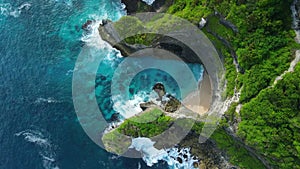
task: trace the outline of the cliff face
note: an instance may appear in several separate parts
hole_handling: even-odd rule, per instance
[[[201,61],[199,58],[191,49],[181,42],[175,39],[165,36],[161,36],[156,40],[152,42],[149,46],[147,46],[140,44],[136,44],[132,45],[127,43],[123,40],[120,37],[117,31],[114,26],[114,23],[110,21],[105,20],[99,27],[99,33],[103,40],[107,42],[114,47],[119,50],[124,57],[126,57],[142,49],[151,48],[163,49],[171,52],[175,54],[181,58],[184,61],[188,63],[200,63],[201,65]]]
[[[101,25],[99,26],[98,30],[100,35],[103,40],[107,42],[112,46],[120,51],[122,55],[126,57],[135,52],[141,49],[145,48],[145,46],[139,45],[130,45],[122,41],[121,40],[118,34],[113,25],[113,22],[107,20],[103,20]]]

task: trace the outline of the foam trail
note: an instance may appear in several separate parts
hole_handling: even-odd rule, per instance
[[[37,98],[34,103],[36,103],[36,104],[45,102],[46,103],[58,103],[62,102],[51,97],[48,98]]]
[[[28,10],[30,9],[31,5],[31,4],[26,2],[24,3],[18,7],[17,8],[13,7],[10,3],[4,3],[0,4],[0,15],[7,16],[11,16],[16,18],[19,17],[23,9]]]
[[[39,131],[41,130],[33,129],[29,129],[22,131],[15,134],[15,136],[23,136],[26,141],[32,143],[33,143],[38,146],[39,150],[39,154],[41,157],[43,163],[43,167],[46,169],[58,169],[60,168],[56,165],[56,161],[55,159],[56,155],[54,151],[53,144],[52,146],[50,139],[49,141],[49,137],[44,136],[43,132]]]

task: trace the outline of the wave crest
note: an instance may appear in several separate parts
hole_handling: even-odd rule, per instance
[[[18,7],[17,8],[12,6],[10,3],[4,3],[0,4],[0,15],[7,16],[11,16],[16,18],[19,17],[23,9],[24,10],[29,10],[31,6],[31,4],[26,2],[22,4]]]
[[[43,167],[46,169],[59,169],[59,168],[56,163],[56,159],[55,161],[56,155],[53,146],[50,140],[49,141],[50,136],[44,136],[46,135],[50,135],[45,131],[43,131],[35,129],[26,129],[26,130],[16,133],[15,136],[19,136],[17,137],[23,136],[26,141],[32,143],[33,143],[37,146],[39,150],[39,154],[41,157],[43,163]]]

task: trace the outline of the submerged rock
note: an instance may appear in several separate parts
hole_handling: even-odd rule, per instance
[[[111,116],[110,120],[113,121],[119,121],[120,119],[120,113],[115,113]]]

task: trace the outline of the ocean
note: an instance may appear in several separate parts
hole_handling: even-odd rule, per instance
[[[127,14],[119,0],[0,0],[0,60],[0,111],[0,169],[103,169],[168,168],[168,164],[162,161],[149,168],[142,159],[133,159],[121,157],[107,152],[95,144],[84,132],[78,120],[74,109],[72,97],[72,76],[77,58],[83,46],[90,45],[98,45],[97,50],[108,59],[98,70],[99,77],[105,76],[105,82],[97,84],[95,94],[104,117],[109,120],[112,114],[117,111],[124,114],[131,109],[135,109],[138,102],[147,100],[153,83],[157,81],[163,81],[170,85],[166,88],[174,95],[181,95],[178,87],[170,75],[158,70],[150,70],[140,73],[129,83],[132,90],[130,98],[131,102],[118,98],[117,103],[111,103],[111,96],[106,89],[111,83],[112,74],[116,68],[113,65],[122,61],[119,52],[108,46],[102,48],[103,42],[94,34],[85,34],[81,27],[88,19],[95,20],[96,24],[103,19],[109,19],[115,21]],[[203,70],[200,64],[189,65],[195,75],[200,75]],[[141,81],[144,77],[148,81]]]

